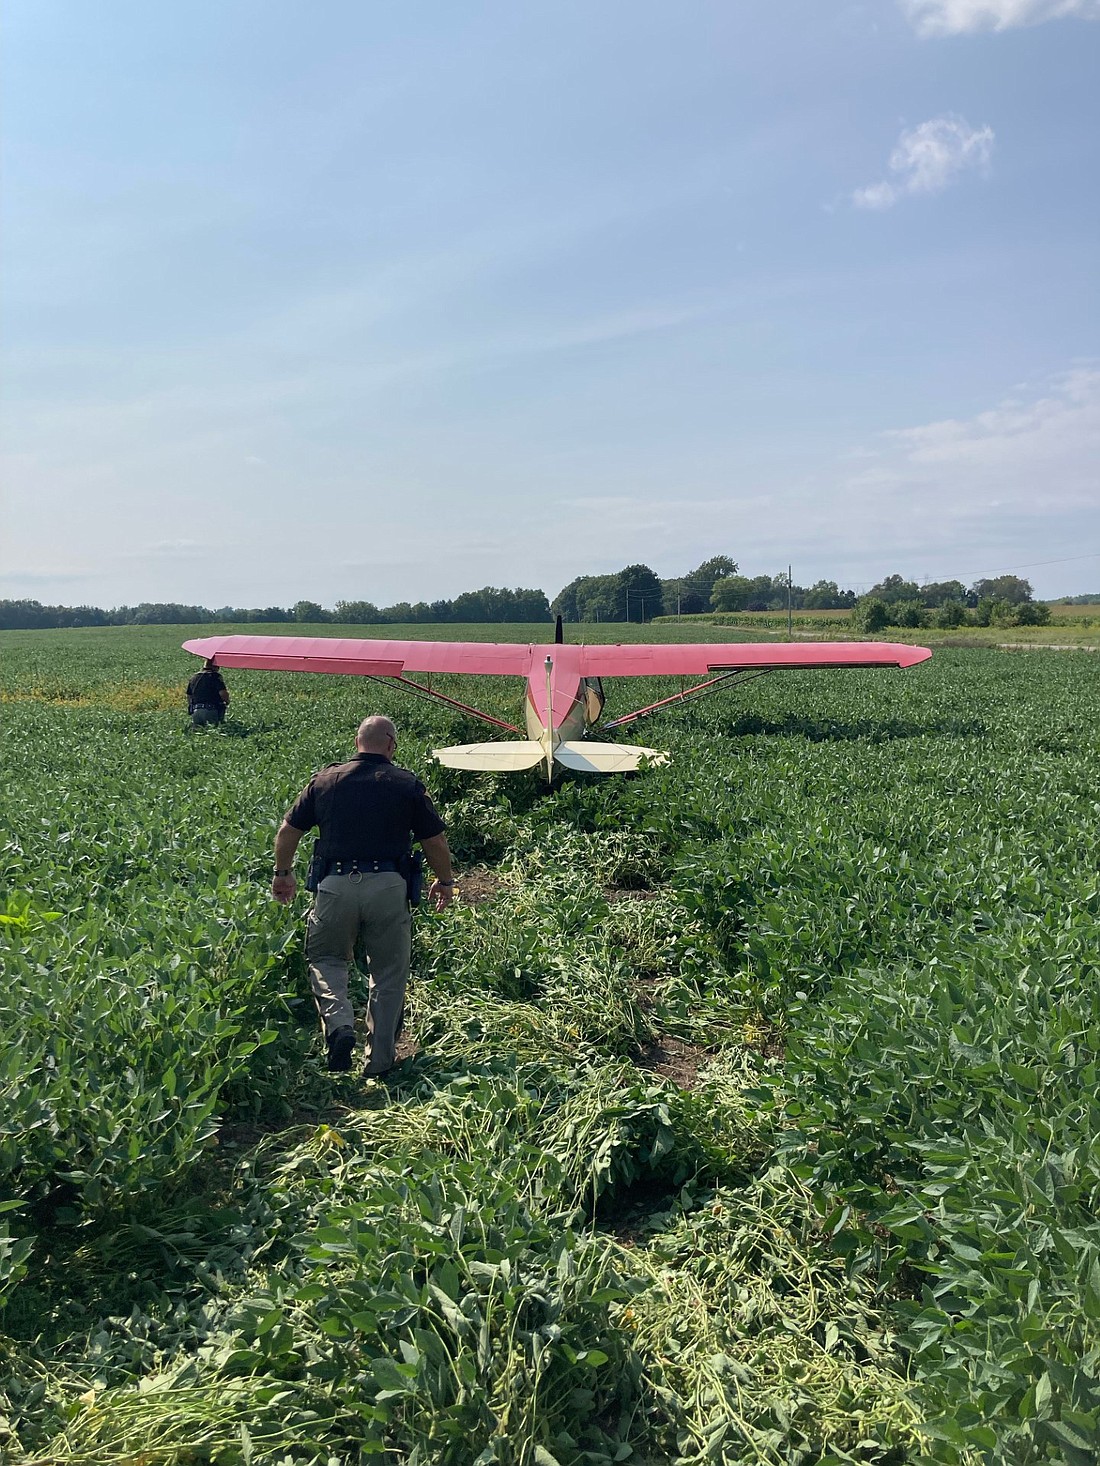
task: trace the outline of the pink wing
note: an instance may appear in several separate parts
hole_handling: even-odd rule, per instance
[[[803,643],[624,644],[582,647],[581,671],[584,676],[611,676],[703,675],[724,670],[880,666],[910,667],[931,657],[930,649],[902,644],[865,642],[807,642]]]
[[[406,672],[429,673],[450,672],[526,676],[532,663],[532,647],[528,644],[416,641],[253,635],[224,635],[185,641],[183,648],[197,656],[214,659],[220,667],[381,676],[399,676]]]

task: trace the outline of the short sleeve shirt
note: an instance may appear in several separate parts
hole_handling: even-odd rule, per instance
[[[187,687],[187,696],[192,703],[217,706],[222,702],[221,693],[225,691],[225,683],[219,671],[205,669],[192,676]]]
[[[380,754],[360,753],[350,761],[320,769],[285,815],[285,821],[302,832],[318,827],[324,853],[328,860],[396,860],[408,853],[413,839],[422,840],[442,833],[445,827],[422,782],[411,772],[394,765]]]

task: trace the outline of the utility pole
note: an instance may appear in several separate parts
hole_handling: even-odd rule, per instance
[[[793,640],[792,631],[792,568],[789,563],[788,570],[788,579],[787,584],[788,598],[788,640]]]

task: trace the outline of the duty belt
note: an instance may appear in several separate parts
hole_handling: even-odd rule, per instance
[[[365,873],[398,872],[398,866],[394,861],[359,858],[349,860],[338,860],[331,863],[330,873],[340,874]]]

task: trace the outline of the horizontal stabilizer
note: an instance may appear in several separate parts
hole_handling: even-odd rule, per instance
[[[654,749],[637,746],[593,741],[567,741],[559,744],[554,751],[555,760],[568,768],[578,771],[605,773],[627,772],[636,770],[644,759],[653,764],[663,764],[668,762],[668,754]]]
[[[528,740],[498,741],[459,745],[433,750],[433,756],[444,766],[458,769],[503,772],[527,769],[542,761],[545,756],[540,743]]]

